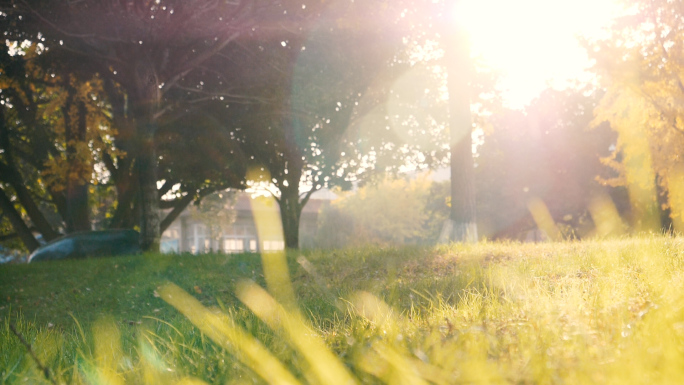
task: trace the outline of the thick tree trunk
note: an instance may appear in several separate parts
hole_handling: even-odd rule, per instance
[[[115,179],[115,185],[117,196],[117,206],[111,220],[109,227],[112,228],[132,228],[136,223],[136,218],[134,214],[133,203],[134,202],[137,190],[137,179],[135,176],[125,172],[121,172]]]
[[[79,174],[83,172],[79,157],[77,151],[77,144],[82,143],[86,141],[87,120],[87,112],[85,104],[82,101],[77,103],[77,122],[73,122],[71,115],[73,103],[73,94],[70,95],[63,109],[66,141],[67,145],[66,149],[67,163],[66,188],[66,215],[65,220],[67,233],[90,230],[91,229],[88,200],[88,185]]]
[[[299,249],[299,225],[302,208],[302,206],[299,201],[298,190],[297,188],[286,188],[281,190],[281,196],[278,202],[280,209],[283,231],[285,247],[289,249]]]
[[[143,140],[142,146],[142,150],[137,159],[140,193],[139,203],[142,217],[140,222],[141,246],[144,251],[159,252],[160,248],[161,232],[158,194],[157,187],[157,158],[154,144],[152,138],[149,136]]]
[[[0,187],[0,208],[2,212],[9,220],[13,228],[28,250],[31,252],[40,246],[35,238],[29,228],[23,220],[11,201]]]
[[[446,227],[451,226],[449,239],[458,242],[477,242],[476,205],[474,175],[474,165],[472,151],[472,122],[470,108],[470,92],[469,83],[472,71],[466,33],[462,29],[452,25],[445,28],[445,54],[447,62],[450,121],[451,145],[451,202],[450,223]]]
[[[478,238],[476,219],[476,209],[472,149],[472,145],[469,140],[454,144],[452,144],[451,150],[451,208],[450,212],[451,228],[450,240],[458,242],[467,242],[472,243],[477,242]]]
[[[136,62],[132,72],[134,85],[135,95],[129,95],[136,122],[137,136],[140,144],[136,159],[137,171],[140,192],[138,202],[141,212],[140,225],[141,233],[140,242],[143,250],[153,252],[159,252],[161,238],[159,204],[157,184],[157,172],[158,162],[154,140],[157,125],[155,119],[161,97],[158,78],[152,62],[144,56]]]
[[[110,79],[105,79],[103,86],[111,105],[113,119],[113,125],[117,132],[115,146],[126,154],[115,161],[106,153],[102,155],[104,162],[112,177],[116,191],[117,206],[109,224],[109,228],[133,228],[138,218],[134,214],[133,204],[138,191],[137,176],[133,166],[135,157],[137,152],[135,148],[135,121],[127,115],[127,100],[125,96],[119,89],[119,85]]]

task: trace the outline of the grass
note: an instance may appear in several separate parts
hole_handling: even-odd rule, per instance
[[[340,382],[407,384],[514,383],[604,383],[627,384],[684,382],[684,238],[649,237],[575,243],[524,244],[488,243],[431,248],[362,249],[288,254],[287,265],[297,303],[286,299],[287,286],[275,288],[273,273],[264,272],[258,255],[163,256],[158,255],[20,265],[0,266],[0,383],[49,383],[9,327],[11,322],[29,342],[55,382],[80,384],[169,383],[190,384],[297,383],[328,384]]]

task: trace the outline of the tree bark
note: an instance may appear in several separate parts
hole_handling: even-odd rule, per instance
[[[66,215],[65,220],[67,233],[90,230],[91,229],[88,200],[88,183],[82,180],[82,175],[78,175],[83,171],[77,152],[77,144],[82,143],[86,141],[87,122],[87,112],[85,104],[81,101],[77,102],[76,114],[77,118],[76,122],[73,121],[71,114],[73,109],[75,89],[67,85],[69,92],[66,102],[62,110],[64,118],[66,146],[67,167],[66,184]]]
[[[141,246],[143,250],[153,252],[159,252],[160,248],[161,232],[158,194],[156,182],[157,182],[157,160],[155,148],[152,138],[148,136],[143,138],[142,150],[137,159],[140,193],[140,197],[139,202],[141,210],[140,232],[141,236]]]
[[[137,136],[140,141],[139,151],[136,160],[140,193],[139,194],[139,203],[141,211],[140,225],[141,233],[140,241],[142,250],[153,252],[159,252],[160,248],[161,234],[158,192],[157,183],[157,174],[158,162],[154,140],[157,127],[155,117],[161,98],[159,87],[159,81],[154,67],[149,58],[144,57],[135,63],[132,74],[136,93],[130,98],[136,121]]]
[[[445,43],[444,49],[447,62],[447,84],[449,95],[449,105],[450,117],[449,121],[451,138],[451,183],[450,240],[458,242],[477,242],[476,205],[474,175],[474,164],[472,152],[472,122],[470,108],[470,92],[469,83],[472,72],[467,36],[464,30],[458,25],[445,25],[444,31]]]
[[[40,246],[35,238],[29,228],[23,220],[11,201],[0,187],[0,208],[9,220],[13,228],[28,250],[31,252]]]
[[[300,204],[299,199],[298,188],[285,188],[281,190],[281,195],[278,200],[281,216],[281,223],[282,223],[285,247],[289,249],[299,249],[299,225],[302,208],[303,206]]]

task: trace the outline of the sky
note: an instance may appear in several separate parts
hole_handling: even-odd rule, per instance
[[[592,76],[585,71],[591,64],[577,37],[581,35],[590,38],[601,37],[613,17],[619,14],[620,8],[615,0],[462,0],[454,17],[457,22],[464,24],[470,33],[472,55],[481,57],[487,65],[500,71],[502,75],[500,86],[503,91],[504,103],[510,108],[522,108],[547,87],[564,88],[574,79],[587,80]]]

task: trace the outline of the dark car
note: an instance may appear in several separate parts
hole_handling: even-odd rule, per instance
[[[68,259],[81,259],[86,258],[136,254],[141,252],[139,244],[139,233],[134,230],[107,230],[103,231],[89,231],[73,233],[56,239],[36,249],[29,257],[29,263],[36,261]]]

